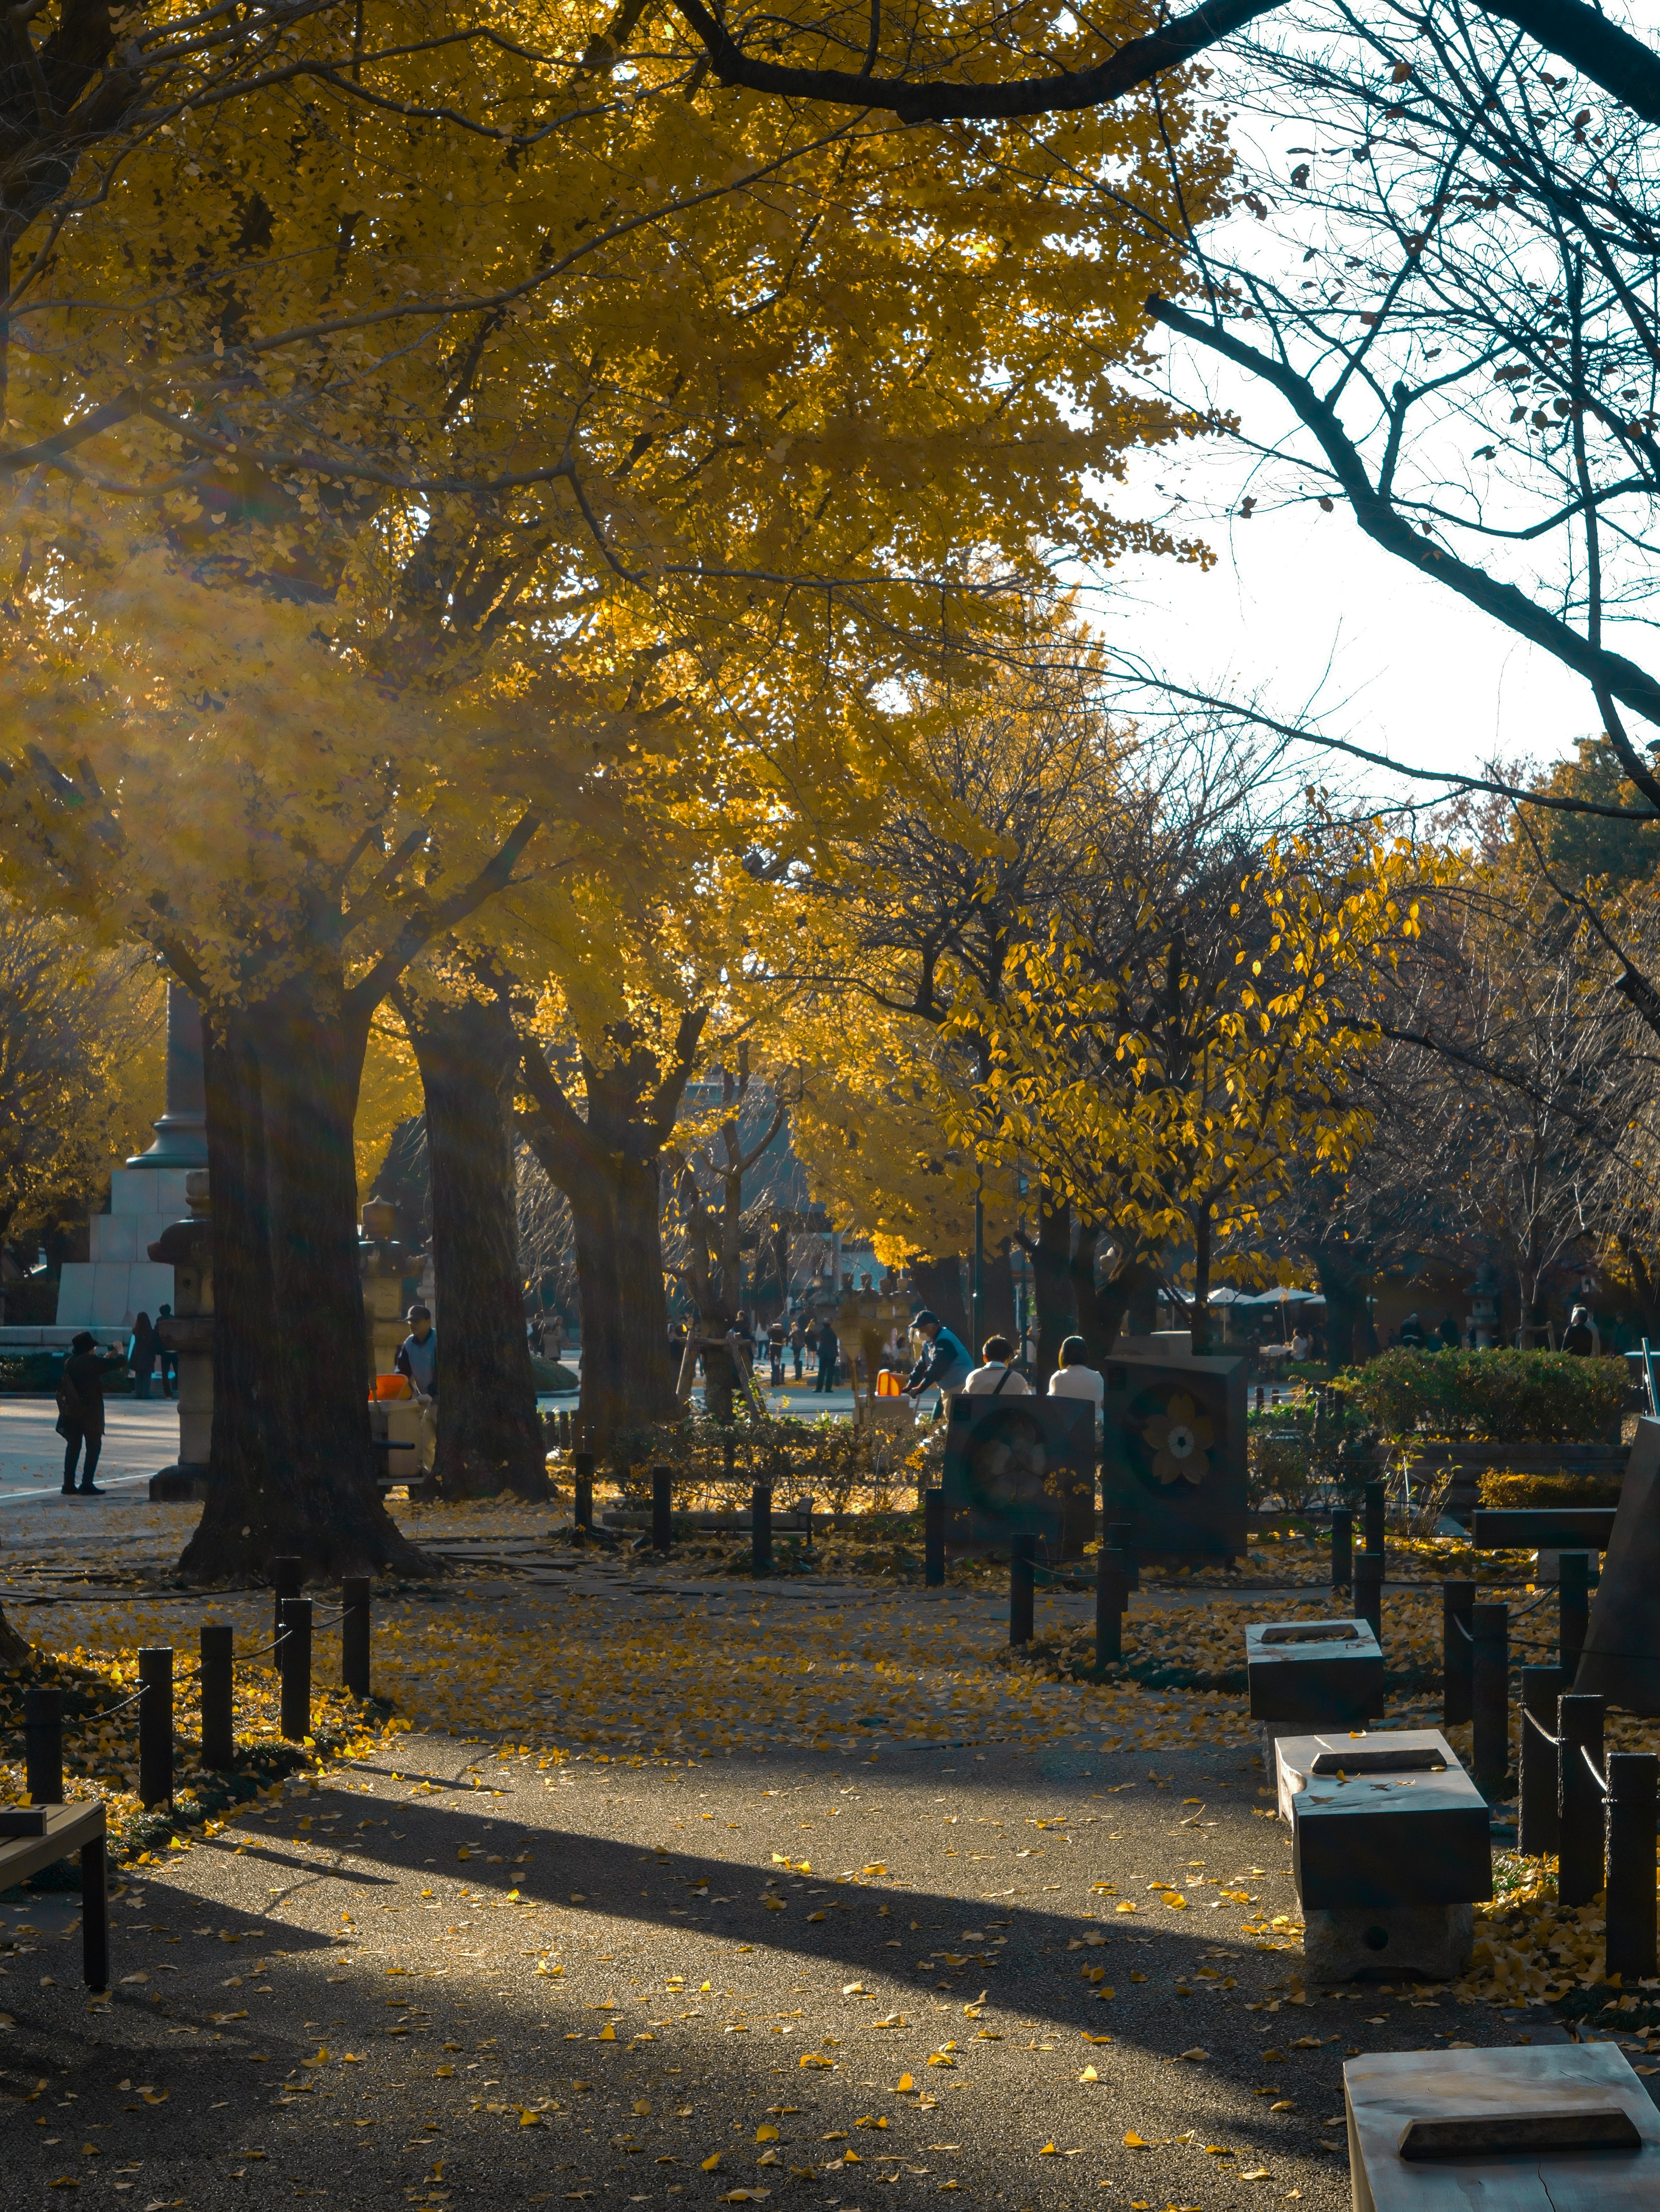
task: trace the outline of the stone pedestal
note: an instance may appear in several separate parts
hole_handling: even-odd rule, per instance
[[[1467,1903],[1437,1905],[1395,1905],[1379,1909],[1359,1907],[1310,1910],[1306,1912],[1304,1942],[1306,1978],[1311,1981],[1335,1982],[1397,1980],[1403,1978],[1439,1980],[1456,1979],[1468,1966],[1473,1947],[1473,1906]]]

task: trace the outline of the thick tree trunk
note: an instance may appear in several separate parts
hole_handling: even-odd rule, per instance
[[[1208,1302],[1211,1283],[1213,1225],[1208,1206],[1203,1206],[1194,1223],[1195,1240],[1195,1284],[1189,1308],[1193,1352],[1196,1356],[1207,1356],[1211,1348],[1211,1314]]]
[[[995,1250],[986,1254],[982,1274],[982,1310],[980,1335],[982,1342],[991,1334],[1000,1334],[1018,1346],[1013,1273],[1011,1259],[1012,1240],[1005,1239]],[[970,1346],[977,1360],[982,1348],[980,1341]]]
[[[1058,1366],[1061,1344],[1073,1331],[1075,1310],[1072,1270],[1073,1216],[1070,1206],[1064,1203],[1057,1208],[1040,1207],[1037,1236],[1026,1247],[1032,1268],[1037,1316],[1035,1370],[1040,1389]]]
[[[1317,1261],[1321,1287],[1326,1302],[1325,1331],[1328,1361],[1334,1369],[1348,1366],[1368,1355],[1367,1338],[1375,1339],[1366,1301],[1366,1276],[1335,1266],[1322,1257]]]
[[[963,1288],[963,1260],[959,1255],[911,1259],[908,1270],[921,1306],[933,1312],[964,1343],[967,1340],[969,1321]]]
[[[380,1498],[367,1411],[364,1323],[357,1259],[352,1127],[365,1039],[343,1013],[338,989],[301,978],[252,1008],[204,1011],[214,1285],[214,1408],[209,1500],[179,1567],[194,1579],[262,1574],[272,1555],[297,1555],[314,1577],[384,1571],[429,1574],[433,1565],[398,1532]]]
[[[433,1255],[441,1321],[437,1329],[439,1421],[434,1477],[446,1499],[493,1495],[505,1488],[529,1500],[549,1496],[544,1450],[526,1329],[520,1269],[512,1113],[520,1052],[509,1015],[496,1003],[469,1000],[455,1006],[403,1006],[423,1087],[431,1194]]]
[[[526,1131],[550,1180],[566,1194],[572,1209],[581,1316],[581,1415],[586,1431],[597,1449],[610,1451],[624,1432],[674,1419],[676,1406],[667,1355],[668,1324],[661,1251],[659,1182],[655,1162],[557,1141],[538,1120]]]
[[[3,1609],[0,1607],[0,1668],[11,1668],[22,1665],[29,1658],[32,1648],[28,1641],[7,1620]]]

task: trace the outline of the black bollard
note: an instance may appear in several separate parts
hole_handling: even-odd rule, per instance
[[[1033,1633],[1035,1577],[1036,1535],[1019,1532],[1010,1538],[1010,1589],[1009,1643],[1012,1647],[1031,1642]]]
[[[109,1929],[106,1837],[100,1833],[82,1847],[79,1854],[81,1881],[84,1980],[88,1987],[99,1990],[107,1989],[109,1981],[108,1933]]]
[[[199,1629],[199,1686],[201,1723],[201,1759],[204,1768],[220,1771],[234,1764],[234,1626],[222,1623],[203,1623]]]
[[[26,1788],[31,1802],[37,1805],[64,1802],[62,1721],[62,1692],[54,1687],[33,1687],[24,1690],[23,1705]]]
[[[1590,1553],[1584,1552],[1565,1552],[1559,1555],[1559,1654],[1565,1680],[1570,1690],[1577,1674],[1588,1628]]]
[[[283,1637],[278,1650],[280,1670],[280,1727],[284,1739],[302,1742],[310,1731],[313,1607],[311,1600],[291,1596],[283,1601]]]
[[[1118,1550],[1122,1555],[1128,1589],[1140,1589],[1139,1569],[1134,1548],[1134,1523],[1114,1523],[1106,1527],[1104,1541],[1107,1547]]]
[[[1096,1594],[1096,1664],[1098,1672],[1122,1658],[1122,1620],[1128,1600],[1128,1578],[1123,1550],[1104,1544],[1098,1555]]]
[[[141,1648],[138,1656],[141,1695],[138,1705],[139,1800],[145,1808],[169,1802],[173,1796],[173,1654],[171,1648]]]
[[[367,1576],[342,1577],[342,1685],[359,1699],[368,1699],[371,1692],[372,1578]]]
[[[561,1409],[557,1413],[558,1433],[558,1443],[562,1449],[569,1449],[572,1443],[571,1417],[569,1409]]]
[[[593,1488],[594,1456],[588,1451],[576,1451],[573,1456],[574,1489],[574,1518],[575,1528],[591,1532],[593,1525]]]
[[[1385,1548],[1385,1484],[1381,1480],[1372,1480],[1365,1484],[1363,1511],[1364,1532],[1364,1548],[1382,1557]]]
[[[1363,1551],[1354,1555],[1352,1604],[1353,1618],[1366,1621],[1381,1642],[1382,1632],[1381,1604],[1383,1561],[1381,1552]]]
[[[280,1636],[282,1629],[282,1607],[286,1599],[299,1596],[302,1587],[302,1560],[295,1556],[282,1555],[271,1559],[269,1571],[274,1601],[273,1620],[273,1637]]]
[[[1475,1584],[1473,1580],[1449,1580],[1443,1583],[1444,1608],[1443,1711],[1444,1726],[1468,1722],[1472,1717],[1473,1645],[1471,1641]]]
[[[763,1575],[769,1573],[772,1564],[771,1489],[767,1486],[756,1485],[751,1493],[751,1564],[753,1574]]]
[[[672,1538],[672,1469],[667,1466],[660,1464],[652,1468],[652,1546],[658,1552],[666,1554],[671,1549]]]
[[[1474,1607],[1472,1697],[1474,1734],[1471,1778],[1490,1805],[1504,1798],[1510,1765],[1508,1671],[1509,1607],[1505,1603],[1483,1602]]]
[[[1660,1759],[1652,1753],[1610,1753],[1607,1760],[1605,1944],[1605,1978],[1620,1977],[1627,1985],[1653,1976],[1657,1970],[1657,1912],[1655,1866],[1657,1791],[1660,1785]]]
[[[1353,1552],[1353,1515],[1350,1510],[1340,1508],[1333,1510],[1330,1533],[1331,1560],[1330,1580],[1334,1591],[1347,1589],[1352,1586]]]
[[[1525,1856],[1541,1856],[1557,1852],[1560,1835],[1558,1812],[1558,1756],[1553,1736],[1563,1678],[1560,1668],[1534,1666],[1520,1668],[1519,1784],[1518,1850]]]
[[[1600,1772],[1602,1760],[1606,1701],[1601,1696],[1564,1694],[1558,1702],[1559,1766],[1559,1901],[1574,1908],[1588,1904],[1603,1886],[1604,1829],[1602,1792],[1585,1754]]]
[[[944,1586],[946,1577],[945,1529],[946,1520],[945,1493],[941,1487],[930,1487],[923,1492],[924,1541],[924,1587],[936,1588]]]

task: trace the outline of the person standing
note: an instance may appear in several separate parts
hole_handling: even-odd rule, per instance
[[[1568,1326],[1563,1334],[1560,1348],[1564,1352],[1580,1357],[1597,1356],[1600,1352],[1600,1333],[1591,1321],[1588,1309],[1578,1304],[1572,1310]]]
[[[806,1331],[799,1316],[793,1320],[788,1340],[794,1364],[794,1379],[798,1384],[803,1381],[804,1359],[807,1343]]]
[[[137,1315],[129,1343],[127,1357],[135,1377],[134,1399],[148,1401],[150,1395],[150,1386],[161,1347],[159,1340],[148,1314],[142,1311]]]
[[[818,1333],[815,1345],[818,1363],[818,1373],[816,1386],[817,1393],[829,1393],[835,1389],[840,1344],[834,1326],[827,1318]]]
[[[912,1318],[911,1329],[924,1339],[924,1347],[901,1392],[916,1398],[931,1387],[939,1389],[940,1406],[946,1393],[965,1387],[971,1364],[965,1346],[952,1330],[932,1311],[921,1309]]]
[[[429,1308],[417,1304],[407,1310],[410,1333],[396,1351],[393,1367],[408,1379],[415,1396],[422,1409],[418,1458],[421,1474],[430,1475],[436,1454],[437,1345]]]
[[[158,1361],[162,1396],[164,1400],[177,1398],[179,1385],[179,1353],[167,1346],[160,1333],[159,1322],[173,1318],[173,1310],[170,1304],[163,1304],[158,1309],[157,1325]]]
[[[105,1429],[104,1382],[108,1375],[125,1370],[128,1364],[124,1356],[99,1357],[92,1334],[83,1331],[75,1335],[58,1385],[58,1417],[56,1427],[65,1443],[62,1495],[104,1496],[94,1480]],[[76,1468],[84,1450],[84,1459],[77,1487]]]

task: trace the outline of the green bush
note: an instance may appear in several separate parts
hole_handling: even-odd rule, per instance
[[[1620,1475],[1558,1474],[1493,1470],[1481,1473],[1478,1484],[1479,1503],[1484,1507],[1511,1509],[1568,1509],[1619,1505],[1622,1479]]]
[[[1475,1352],[1396,1349],[1335,1378],[1334,1386],[1369,1421],[1394,1438],[1417,1437],[1511,1443],[1591,1442],[1615,1437],[1628,1386],[1624,1360],[1502,1349]]]

